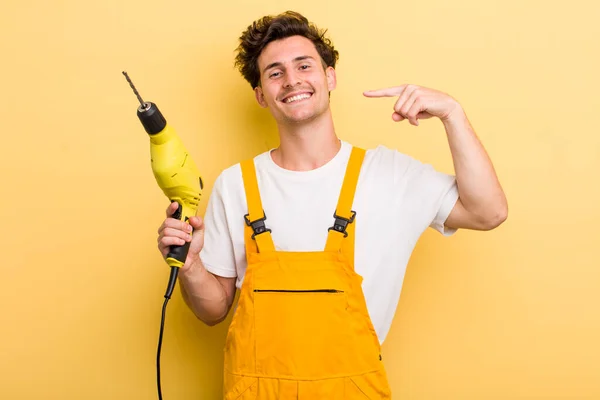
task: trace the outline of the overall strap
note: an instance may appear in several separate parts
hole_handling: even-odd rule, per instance
[[[356,188],[365,153],[364,149],[353,147],[347,167],[337,206],[334,215],[335,221],[333,227],[329,228],[328,236],[325,251],[329,251],[336,252],[341,251],[347,254],[353,265],[354,245],[354,222],[356,214],[352,209],[353,202]]]
[[[266,216],[263,209],[257,181],[254,159],[249,159],[240,163],[241,167],[244,186],[247,200],[248,212],[244,217],[245,223],[245,237],[246,253],[275,251],[275,249],[271,234],[271,230],[267,228],[265,224]]]

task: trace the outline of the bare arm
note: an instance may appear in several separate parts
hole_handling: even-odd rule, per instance
[[[207,271],[202,262],[198,260],[197,265],[193,265],[188,271],[179,275],[179,280],[182,296],[185,302],[195,315],[207,325],[212,326],[222,322],[226,317],[232,305],[235,294],[236,287],[235,286],[236,278],[228,278],[217,276]]]
[[[482,230],[490,230],[500,225],[507,217],[508,209],[506,197],[500,184],[491,161],[475,133],[461,107],[457,105],[457,107],[448,118],[442,120],[445,127],[455,170],[459,195],[459,200],[451,212],[446,222],[446,226],[453,228],[462,228]]]
[[[396,122],[407,120],[414,126],[419,126],[419,120],[436,117],[442,121],[446,130],[456,174],[459,199],[446,221],[446,226],[453,228],[462,228],[482,230],[490,230],[501,224],[507,217],[508,210],[507,201],[488,155],[476,135],[459,103],[449,95],[438,91],[414,85],[402,85],[389,88],[364,92],[365,97],[397,97],[392,118]]]
[[[177,208],[177,203],[172,203],[166,210],[167,217],[161,225],[158,231],[158,246],[163,258],[167,256],[171,245],[182,245],[189,241],[188,255],[184,264],[180,269],[178,276],[181,292],[185,302],[195,315],[207,325],[212,326],[217,324],[225,319],[234,300],[236,278],[225,278],[214,275],[206,270],[199,256],[204,244],[204,223],[201,217],[195,216],[190,218],[188,223],[171,217]]]

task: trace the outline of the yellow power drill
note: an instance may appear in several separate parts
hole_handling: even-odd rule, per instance
[[[127,73],[123,71],[126,79],[137,97],[140,104],[137,110],[137,115],[150,139],[150,150],[152,171],[159,186],[171,202],[176,202],[180,205],[172,217],[186,221],[196,214],[203,187],[202,179],[196,166],[174,129],[168,124],[156,105],[151,102],[144,102]],[[177,246],[171,246],[165,261],[172,267],[164,301],[159,341],[157,360],[157,368],[159,399],[162,399],[160,380],[160,352],[164,325],[165,307],[173,292],[177,278],[179,268],[184,265],[189,250],[189,241],[185,245]]]

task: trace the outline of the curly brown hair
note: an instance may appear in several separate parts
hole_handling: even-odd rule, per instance
[[[260,72],[258,66],[258,58],[265,47],[273,41],[297,35],[303,36],[312,41],[322,60],[324,68],[330,66],[334,68],[339,56],[338,51],[334,49],[331,40],[325,37],[326,30],[321,30],[299,13],[292,11],[287,11],[276,16],[266,16],[252,23],[242,34],[239,39],[240,43],[236,49],[238,53],[235,59],[235,64],[244,78],[254,88],[260,85]]]

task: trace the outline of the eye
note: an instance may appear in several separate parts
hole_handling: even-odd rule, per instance
[[[306,65],[302,65],[301,64],[300,69],[305,70],[309,68],[310,68],[310,66],[305,64]]]
[[[280,74],[281,76],[281,72],[277,71],[279,72],[274,72],[268,76],[271,78],[275,78],[279,76]]]

